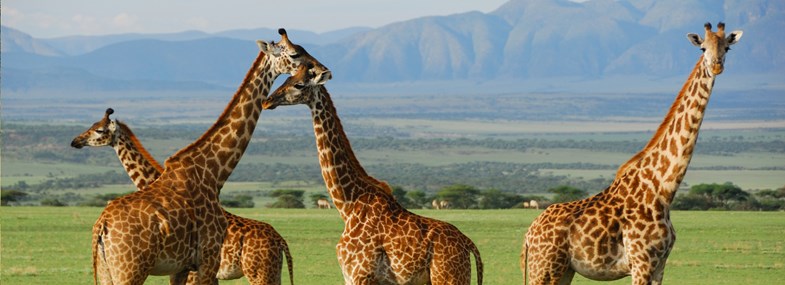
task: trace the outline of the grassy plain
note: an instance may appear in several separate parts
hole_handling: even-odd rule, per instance
[[[784,212],[688,212],[676,211],[671,214],[679,237],[667,264],[664,284],[782,284],[785,280],[785,218]],[[0,228],[2,236],[0,283],[8,285],[17,284],[92,284],[90,258],[90,229],[101,208],[2,207],[0,211]],[[342,223],[335,210],[321,210],[265,209],[229,209],[233,213],[271,223],[287,240],[293,255],[296,284],[342,284],[342,278],[335,256],[334,246],[342,229]],[[418,214],[444,220],[454,224],[475,241],[481,252],[485,267],[485,284],[521,284],[522,278],[518,265],[522,237],[526,229],[540,211],[534,210],[416,210]],[[146,284],[168,284],[168,278],[151,276]],[[577,276],[572,284],[600,284]],[[245,279],[220,282],[226,284],[248,284]],[[629,277],[620,280],[601,284],[629,284]],[[284,277],[283,283],[288,285],[288,278]]]

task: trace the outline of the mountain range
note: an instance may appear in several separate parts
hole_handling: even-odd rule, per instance
[[[701,52],[688,42],[685,35],[690,32],[702,35],[703,23],[725,21],[729,30],[744,30],[744,37],[727,58],[727,73],[751,75],[762,74],[785,74],[785,37],[778,36],[785,28],[785,0],[591,0],[578,3],[566,0],[511,0],[490,13],[471,12],[446,16],[430,16],[394,23],[374,29],[359,27],[319,34],[291,29],[288,34],[333,71],[335,83],[393,83],[397,82],[514,80],[567,77],[598,79],[610,76],[633,75],[661,77],[686,76]],[[101,90],[197,89],[236,88],[257,53],[256,39],[273,40],[278,38],[274,28],[265,28],[208,33],[196,31],[166,34],[122,34],[106,36],[76,36],[46,39],[37,39],[11,27],[2,26],[2,88],[14,90],[61,88]],[[51,80],[39,80],[44,75]]]

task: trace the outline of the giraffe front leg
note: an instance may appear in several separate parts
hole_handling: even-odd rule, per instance
[[[199,265],[196,272],[195,284],[208,285],[214,285],[218,284],[217,274],[220,266],[220,244],[216,246],[212,244],[204,245],[200,255]]]
[[[664,260],[660,260],[659,258],[641,258],[640,261],[635,264],[632,264],[633,267],[631,271],[633,285],[642,285],[661,284],[662,279],[664,274]]]
[[[549,250],[543,250],[538,247],[533,247],[529,249],[527,266],[529,285],[555,285],[570,284],[574,276],[575,271],[570,268],[568,263],[569,259],[566,252],[555,250],[551,247],[542,247]]]
[[[192,271],[184,270],[186,271],[179,272],[170,276],[170,285],[176,285],[187,284],[191,285],[196,284],[197,275],[196,272]]]
[[[375,248],[369,244],[364,245],[352,244],[352,241],[346,241],[342,238],[341,242],[336,246],[338,260],[345,280],[345,284],[350,285],[359,285],[388,284],[378,282],[375,275],[376,271],[377,261],[373,248]]]

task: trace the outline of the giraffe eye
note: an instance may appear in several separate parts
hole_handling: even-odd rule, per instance
[[[96,133],[101,134],[103,134],[107,131],[104,129],[98,129],[97,128]]]
[[[305,84],[302,83],[298,83],[294,85],[294,89],[295,88],[299,90],[303,90],[301,89],[305,88]]]
[[[289,56],[293,59],[299,58],[301,55],[302,54],[296,53],[294,54],[292,54]]]

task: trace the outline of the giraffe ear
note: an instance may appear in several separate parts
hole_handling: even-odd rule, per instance
[[[729,46],[734,44],[738,42],[741,37],[742,37],[743,31],[737,30],[738,31],[734,31],[727,36],[726,38]]]
[[[699,35],[692,33],[688,33],[687,36],[688,40],[694,45],[700,47],[703,41]]]
[[[269,45],[270,44],[262,40],[257,40],[256,42],[258,46],[261,51],[266,53],[270,50]]]

